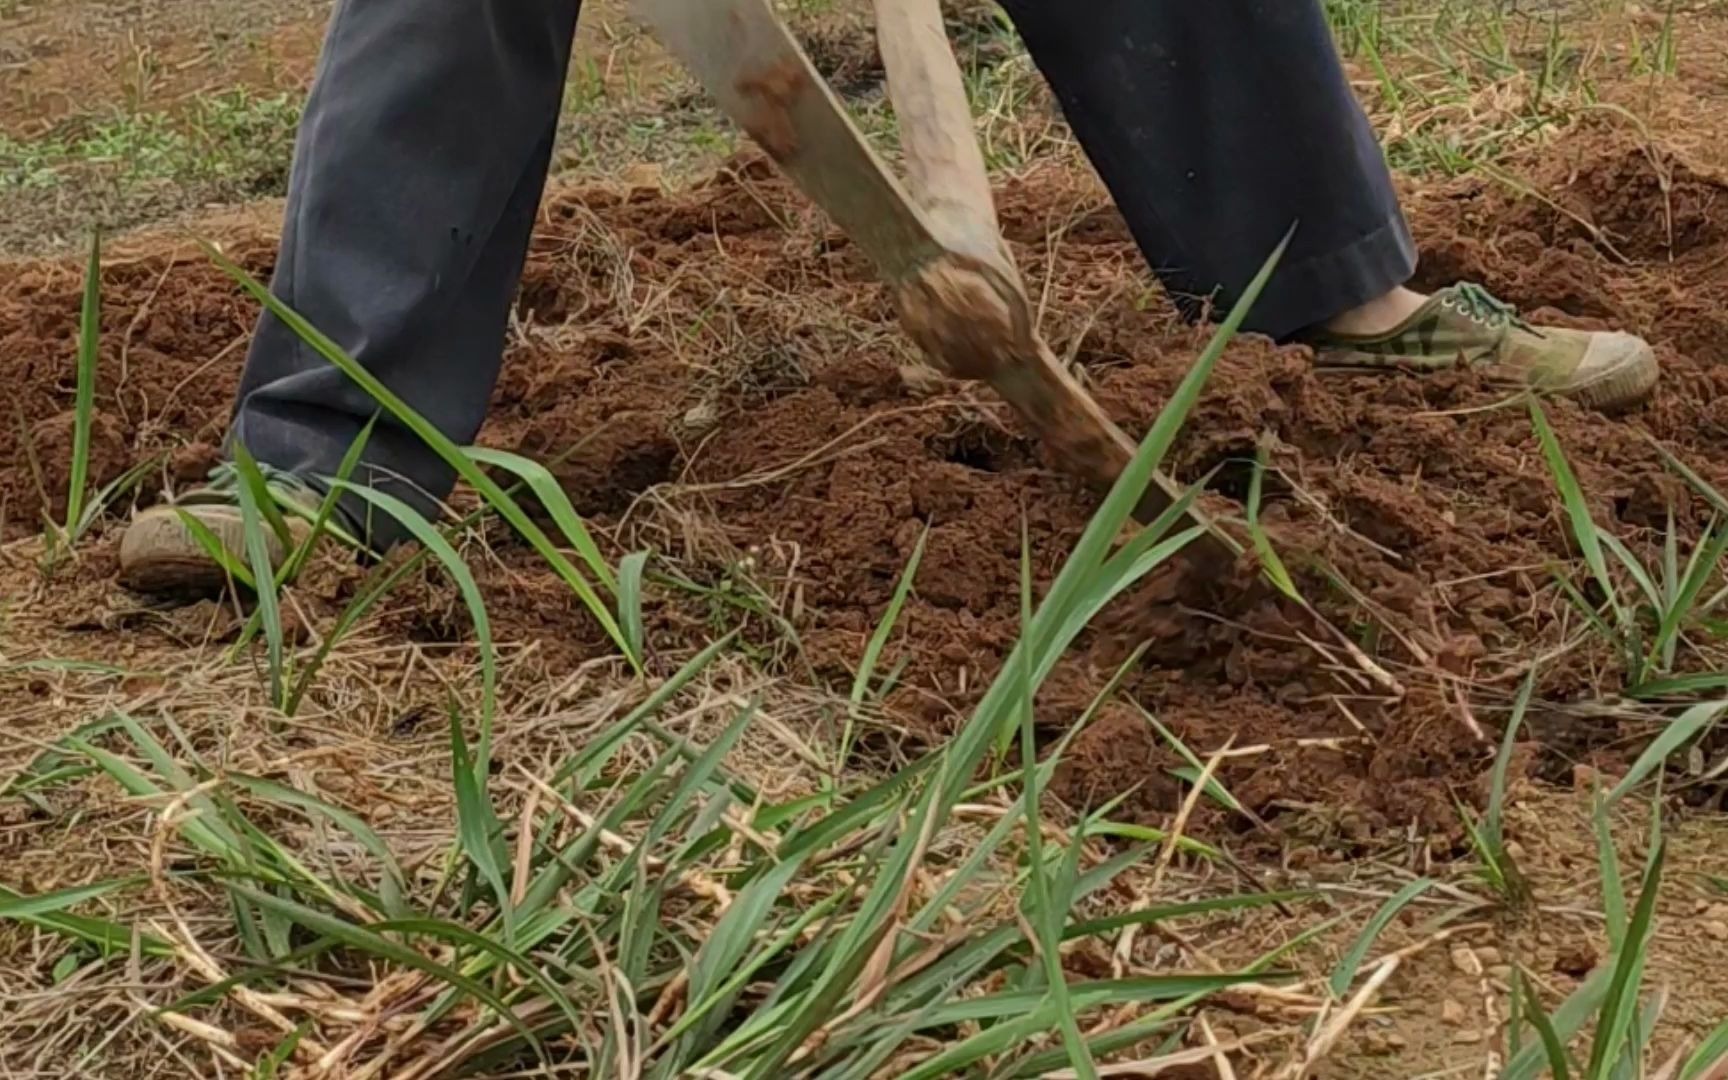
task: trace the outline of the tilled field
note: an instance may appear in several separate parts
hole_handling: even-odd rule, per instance
[[[988,392],[941,381],[915,363],[865,262],[758,162],[743,160],[689,192],[567,188],[548,201],[485,441],[550,463],[581,510],[627,551],[649,545],[689,580],[758,596],[753,633],[788,666],[843,684],[924,529],[929,549],[886,666],[902,668],[887,714],[915,735],[941,736],[982,689],[1016,636],[1022,522],[1039,578],[1049,578],[1096,501],[1058,473]],[[1175,452],[1174,472],[1189,481],[1210,474],[1216,509],[1239,513],[1261,446],[1269,459],[1261,516],[1310,601],[1362,654],[1257,589],[1252,564],[1198,592],[1157,580],[1111,609],[1047,689],[1040,724],[1058,732],[1135,647],[1151,642],[1128,693],[1196,748],[1266,742],[1275,750],[1226,780],[1258,812],[1320,801],[1359,809],[1368,824],[1450,830],[1486,759],[1472,726],[1492,734],[1534,657],[1543,657],[1531,769],[1566,782],[1575,762],[1621,758],[1646,730],[1646,714],[1614,707],[1621,674],[1556,586],[1552,569],[1574,557],[1567,522],[1522,403],[1475,374],[1365,376],[1315,373],[1304,350],[1246,338],[1231,347]],[[1713,512],[1663,461],[1664,446],[1712,484],[1728,490],[1728,187],[1713,173],[1611,136],[1584,132],[1533,164],[1553,197],[1529,200],[1478,179],[1411,193],[1426,283],[1478,279],[1538,320],[1634,328],[1658,344],[1666,374],[1654,403],[1609,419],[1555,401],[1546,407],[1600,522],[1647,554],[1658,550],[1670,511],[1684,551]],[[230,281],[191,249],[133,243],[104,271],[104,348],[93,479],[101,483],[151,454],[164,463],[144,494],[195,480],[214,457],[254,311]],[[1122,225],[1088,178],[1050,167],[1010,183],[1001,194],[1006,229],[1044,302],[1048,335],[1122,424],[1142,430],[1199,350],[1206,334],[1173,319],[1144,274]],[[0,429],[0,487],[9,537],[36,525],[44,492],[63,491],[70,433],[78,267],[15,263],[0,272],[0,347],[15,361],[14,422]],[[571,665],[598,654],[602,639],[527,552],[504,543],[488,570],[500,638],[535,641]],[[1127,791],[1147,811],[1164,806],[1166,751],[1131,707],[1111,711],[1074,746],[1062,783],[1078,802]],[[669,586],[658,592],[651,639],[673,650],[712,631],[711,603]],[[401,629],[434,640],[459,637],[448,598],[428,597],[427,618]],[[269,271],[270,239],[244,229],[227,244],[255,274]]]

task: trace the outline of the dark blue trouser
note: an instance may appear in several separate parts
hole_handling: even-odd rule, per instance
[[[454,440],[466,444],[480,428],[498,372],[508,317],[548,167],[580,0],[338,0],[298,140],[274,290]],[[1191,314],[1210,295],[1228,304],[1293,223],[1296,240],[1249,322],[1252,329],[1281,338],[1383,294],[1411,276],[1415,253],[1375,137],[1347,84],[1316,0],[1002,0],[1154,270]],[[375,407],[364,392],[266,315],[251,346],[233,432],[264,463],[305,474],[330,474]],[[367,449],[371,479],[421,502],[448,494],[454,476],[411,432],[380,422]]]

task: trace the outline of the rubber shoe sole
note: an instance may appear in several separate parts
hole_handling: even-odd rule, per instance
[[[1649,400],[1659,380],[1660,366],[1653,349],[1647,342],[1633,335],[1621,333],[1597,334],[1573,378],[1553,391],[1588,407],[1603,411],[1614,411],[1633,407]]]
[[[247,563],[245,522],[238,506],[202,505],[189,507],[159,506],[137,513],[121,540],[119,581],[125,588],[147,595],[188,598],[202,598],[221,594],[230,584],[229,575],[182,519],[182,513],[195,517],[220,541],[226,551],[243,565]],[[271,530],[264,530],[272,567],[280,567],[288,551]],[[291,538],[298,546],[310,532],[311,525],[291,515],[287,521]]]

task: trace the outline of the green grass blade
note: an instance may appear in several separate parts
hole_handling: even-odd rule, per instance
[[[1720,717],[1724,710],[1728,710],[1728,700],[1694,705],[1672,721],[1639,757],[1606,798],[1610,804],[1617,802],[1651,775],[1661,769],[1667,761],[1682,748],[1702,736]]]
[[[889,603],[879,620],[866,647],[851,688],[850,703],[855,708],[862,704],[867,695],[877,666],[898,622],[900,613],[910,594],[927,547],[930,528],[926,527],[921,533],[912,553],[901,573]]]
[[[929,529],[927,525],[920,535],[913,552],[902,571],[888,605],[878,621],[859,664],[850,693],[848,713],[834,767],[837,773],[850,758],[856,722],[869,691],[882,654],[892,637],[904,605],[910,594],[927,547]]]
[[[263,1057],[259,1060],[252,1071],[252,1080],[277,1080],[280,1068],[290,1060],[301,1041],[311,1028],[313,1022],[309,1020],[302,1022]]]
[[[186,819],[183,831],[191,838],[210,837],[204,844],[210,853],[220,858],[244,857],[245,842],[209,794],[192,796],[188,804],[197,812],[197,816]],[[168,785],[168,791],[186,792],[196,787],[199,782],[177,763],[164,746],[130,715],[119,713],[114,717],[150,765]],[[96,749],[82,739],[71,741],[83,753],[94,758],[110,776],[135,795],[149,797],[163,793],[164,789],[118,758]]]
[[[620,563],[616,590],[621,624],[627,641],[638,656],[646,656],[646,635],[643,605],[643,583],[645,569],[651,553],[646,550],[628,554]]]
[[[1537,670],[1533,664],[1521,686],[1513,705],[1490,776],[1490,790],[1485,819],[1487,838],[1502,854],[1504,849],[1504,805],[1508,783],[1508,775],[1513,752],[1534,692],[1537,678]]]
[[[514,971],[558,1006],[567,1021],[579,1028],[584,1021],[583,1015],[559,983],[530,958],[458,923],[422,916],[378,922],[370,928],[378,933],[428,937],[468,951],[474,955],[487,957],[504,967]],[[588,973],[565,973],[575,982],[591,985],[598,982]]]
[[[1341,1001],[1346,996],[1371,948],[1380,935],[1403,910],[1436,884],[1432,879],[1422,878],[1409,883],[1381,906],[1337,966],[1329,982],[1329,987],[1333,996]]]
[[[1666,527],[1663,539],[1663,569],[1664,607],[1671,603],[1681,579],[1679,568],[1678,553],[1679,541],[1673,506],[1669,505],[1666,512]],[[1705,544],[1701,543],[1695,546],[1689,558],[1689,565],[1696,561]],[[1706,529],[1706,536],[1711,532],[1720,519],[1713,516]]]
[[[1034,698],[1030,655],[1021,651],[1019,669],[1020,748],[1022,761],[1023,806],[1031,888],[1027,902],[1029,921],[1037,935],[1046,984],[1069,1061],[1079,1080],[1097,1080],[1097,1069],[1081,1033],[1069,993],[1060,950],[1062,925],[1066,922],[1067,904],[1059,905],[1052,894],[1043,857],[1043,843],[1039,805],[1041,796],[1034,716]],[[1030,539],[1026,522],[1022,518],[1021,586],[1022,638],[1031,633],[1033,597]],[[1078,853],[1080,839],[1074,838],[1071,851]]]
[[[707,645],[669,678],[652,691],[646,699],[617,722],[594,737],[579,755],[562,765],[554,775],[553,787],[575,778],[586,787],[604,768],[632,733],[648,727],[654,717],[679,693],[710,666],[714,660],[732,646],[738,636],[736,630]]]
[[[1611,948],[1618,951],[1624,938],[1628,919],[1625,891],[1617,852],[1614,843],[1608,815],[1608,804],[1598,791],[1593,810],[1593,826],[1596,837],[1599,875],[1601,879],[1605,920]]]
[[[617,582],[614,573],[562,487],[548,468],[541,463],[511,452],[490,448],[470,447],[464,451],[475,462],[503,469],[515,475],[525,482],[601,584],[609,591],[617,592]]]
[[[1633,1024],[1626,1044],[1619,1059],[1610,1074],[1611,1080],[1646,1080],[1645,1060],[1651,1050],[1651,1042],[1666,1006],[1665,988],[1646,999]]]
[[[182,524],[199,544],[209,558],[222,568],[228,578],[256,592],[256,580],[245,562],[236,559],[206,523],[184,509],[179,509],[176,514]]]
[[[82,519],[89,480],[90,448],[94,416],[94,397],[100,333],[100,278],[101,236],[99,231],[92,235],[87,261],[81,303],[76,369],[73,445],[68,482],[65,529],[68,536],[73,535]]]
[[[1647,670],[1661,660],[1665,666],[1671,663],[1680,632],[1693,612],[1699,596],[1712,575],[1716,573],[1728,551],[1728,527],[1724,527],[1711,536],[1702,539],[1673,598],[1662,614],[1648,657]]]
[[[637,670],[641,670],[640,657],[631,652],[624,634],[608,607],[581,571],[564,556],[514,499],[482,470],[472,458],[365,368],[352,359],[336,343],[287,306],[258,281],[213,246],[205,245],[207,255],[310,347],[368,393],[384,409],[409,430],[416,434],[523,537],[568,585]]]
[[[242,446],[235,444],[235,459],[242,481],[237,486],[245,538],[245,547],[253,581],[258,612],[267,644],[271,701],[279,709],[285,705],[288,680],[286,649],[275,576],[276,566],[271,558],[268,539],[263,531],[268,521],[272,528],[279,528],[279,536],[287,537],[287,527],[278,512],[271,521],[265,507],[275,512],[265,481],[255,462]]]
[[[1109,603],[1171,559],[1185,547],[1206,533],[1200,526],[1193,526],[1146,549],[1130,561],[1126,549],[1102,569],[1095,580],[1095,586],[1070,606],[1065,620],[1050,647],[1043,652],[1035,674],[1035,681],[1041,683],[1059,661],[1065,648]]]
[[[1624,567],[1654,611],[1663,611],[1667,605],[1662,591],[1639,560],[1619,538],[1606,531],[1599,531],[1598,535],[1606,550],[1615,556],[1617,561]]]
[[[340,495],[340,489],[332,484],[325,493],[311,522],[310,530],[302,543],[290,546],[290,550],[275,574],[275,583],[278,591],[298,578],[311,554],[326,534],[333,535],[341,542],[357,548],[363,546],[358,539],[331,524]],[[347,482],[356,469],[376,423],[376,413],[350,445],[339,465],[333,479],[338,482]],[[248,646],[262,628],[262,619],[259,611],[254,611],[235,642],[233,652],[237,654]],[[298,684],[283,709],[290,715],[294,714],[292,704],[297,698]],[[275,494],[266,489],[265,496],[273,505],[276,501]]]
[[[86,500],[82,513],[77,519],[69,519],[68,525],[71,539],[75,540],[83,536],[100,518],[107,508],[117,499],[135,489],[161,466],[166,459],[166,454],[160,454],[140,460],[128,468],[122,474],[105,484],[90,498]]]
[[[1686,1059],[1679,1073],[1679,1080],[1699,1080],[1710,1070],[1728,1062],[1728,1022],[1724,1022],[1704,1039],[1696,1051]]]
[[[1678,677],[1660,681],[1646,683],[1630,691],[1630,696],[1642,700],[1693,696],[1697,694],[1728,689],[1728,672],[1712,672]]]
[[[1652,436],[1645,436],[1661,455],[1669,466],[1678,474],[1701,496],[1707,501],[1718,514],[1728,516],[1728,496],[1725,496],[1682,460],[1671,452]]]
[[[1547,1036],[1542,1034],[1542,1027],[1550,1028],[1557,1046],[1564,1047],[1594,1018],[1606,994],[1612,973],[1610,969],[1604,968],[1595,972],[1567,998],[1552,1015],[1543,1015],[1534,995],[1527,995],[1527,1017],[1538,1030],[1539,1042],[1527,1045],[1509,1061],[1499,1080],[1537,1080],[1550,1065],[1547,1048]]]
[[[1096,573],[1140,500],[1200,396],[1217,363],[1242,324],[1286,250],[1294,233],[1294,227],[1264,264],[1159,413],[1136,452],[1089,523],[1042,605],[1037,622],[1067,625],[1066,612],[1079,597],[1096,588]],[[1041,627],[1043,633],[1031,644],[1040,654],[1065,648],[1066,640],[1043,640],[1050,631]]]
[[[1554,578],[1567,598],[1598,634],[1605,640],[1618,645],[1622,636],[1619,630],[1610,625],[1570,579],[1560,572],[1558,568],[1551,568]]]
[[[496,846],[502,839],[503,829],[485,789],[485,777],[478,770],[478,763],[471,760],[459,713],[452,708],[450,718],[450,734],[454,787],[456,794],[459,842],[464,853],[493,891],[492,903],[501,915],[506,946],[515,946],[515,918],[509,888],[505,881]]]
[[[481,664],[482,696],[479,739],[474,754],[474,769],[482,784],[490,769],[492,728],[496,713],[497,659],[486,606],[478,585],[467,565],[452,545],[424,516],[396,496],[377,489],[341,481],[332,485],[367,502],[400,522],[420,544],[436,558],[461,592],[472,622]]]
[[[757,937],[767,926],[775,904],[785,889],[803,868],[803,860],[790,860],[782,863],[754,881],[741,892],[714,927],[690,966],[690,988],[688,996],[693,1009],[699,1007],[704,1016],[716,1009],[716,993],[726,990],[728,980]],[[710,1021],[724,1018],[710,1017]]]
[[[286,552],[294,546],[287,522],[276,502],[262,469],[248,449],[236,440],[232,448],[234,466],[239,479],[241,488],[250,493],[259,512]]]
[[[1264,475],[1267,468],[1267,448],[1263,441],[1257,448],[1246,506],[1246,518],[1252,544],[1264,574],[1288,598],[1298,601],[1302,599],[1285,565],[1273,546],[1267,533],[1260,523],[1260,512]]]
[[[1526,976],[1520,969],[1517,973],[1517,984],[1520,988],[1525,1008],[1525,1017],[1537,1032],[1541,1050],[1544,1055],[1553,1080],[1571,1080],[1573,1065],[1562,1040],[1549,1017],[1542,1011],[1538,997],[1529,984]]]
[[[1617,612],[1622,611],[1615,587],[1607,566],[1601,536],[1581,487],[1538,401],[1532,398],[1529,405],[1530,415],[1542,450],[1570,521],[1572,533],[1589,569],[1608,600]]]
[[[1169,771],[1190,785],[1198,784],[1205,771],[1205,765],[1183,740],[1137,702],[1132,702],[1133,707],[1154,729],[1161,738],[1185,760],[1187,766]],[[1207,796],[1231,811],[1253,819],[1253,815],[1214,777],[1207,780],[1206,789]]]
[[[278,581],[288,581],[296,578],[320,540],[325,534],[333,534],[342,542],[354,547],[362,546],[362,537],[350,536],[332,524],[340,498],[341,489],[335,483],[348,483],[359,467],[365,450],[370,442],[378,420],[378,414],[374,413],[349,446],[330,480],[337,482],[327,484],[325,493],[311,522],[311,529],[304,542],[290,552],[279,575]]]
[[[142,954],[153,957],[168,957],[176,955],[173,947],[154,935],[104,919],[69,913],[63,909],[102,894],[88,890],[99,889],[106,891],[142,884],[143,878],[129,878],[93,885],[76,887],[53,893],[28,896],[0,886],[0,919],[9,918],[94,947],[105,957],[129,952],[135,936]]]
[[[1658,848],[1653,854],[1642,884],[1641,893],[1619,948],[1613,972],[1598,1020],[1587,1072],[1590,1077],[1604,1076],[1603,1070],[1618,1062],[1637,1021],[1637,996],[1643,973],[1665,857],[1664,849]]]
[[[965,1038],[903,1073],[898,1080],[928,1080],[965,1074],[976,1063],[1020,1048],[1034,1036],[1051,1028],[1055,1008],[1043,992],[1016,991],[959,1001],[932,1012],[925,1022],[941,1026],[967,1021],[1000,1020],[975,1035]],[[1071,989],[1075,1007],[1080,1010],[1204,996],[1253,979],[1245,975],[1184,975],[1149,977],[1075,985]]]
[[[0,919],[31,920],[47,915],[60,913],[71,907],[125,888],[137,886],[147,878],[132,877],[72,887],[36,895],[26,895],[7,889],[0,898]]]
[[[72,745],[71,738],[88,740],[123,726],[119,714],[111,714],[81,725],[46,749],[39,753],[4,785],[0,787],[0,798],[23,795],[87,773],[91,766],[74,764],[80,753]],[[34,670],[36,665],[25,664],[2,670]],[[118,670],[116,674],[126,674]]]

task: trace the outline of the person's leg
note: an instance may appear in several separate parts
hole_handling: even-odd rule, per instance
[[[499,369],[508,319],[548,167],[580,0],[338,0],[296,143],[285,224],[272,290],[449,437],[464,444],[480,429]],[[369,396],[268,313],[259,322],[242,379],[230,434],[277,477],[271,485],[301,504],[314,497],[378,408]],[[204,593],[222,589],[226,576],[180,516],[192,512],[231,552],[244,558],[244,523],[234,502],[231,477],[174,505],[152,508],[137,515],[120,544],[121,579],[132,588],[153,593]],[[388,416],[380,416],[366,446],[359,482],[390,491],[430,514],[453,485],[453,473],[418,437]],[[393,519],[350,497],[343,505],[350,523],[374,547],[388,546],[406,534]]]
[[[272,290],[452,439],[465,444],[479,431],[498,372],[509,315],[546,175],[580,0],[339,0],[298,137],[286,219]],[[230,435],[267,466],[313,478],[330,475],[377,407],[367,394],[272,316],[264,315],[251,346]],[[450,491],[454,474],[411,432],[383,416],[367,442],[364,480],[428,509]],[[386,522],[377,521],[381,541],[395,538]]]
[[[1414,271],[1416,252],[1377,140],[1345,77],[1318,0],[1091,0],[1083,19],[1061,0],[1002,0],[1052,87],[1075,133],[1112,193],[1149,262],[1187,313],[1228,309],[1290,228],[1294,240],[1245,325],[1275,338],[1304,337],[1325,366],[1435,369],[1467,363],[1490,369],[1495,376],[1607,408],[1634,404],[1649,396],[1660,374],[1652,347],[1634,335],[1530,327],[1478,286],[1458,285],[1427,297],[1403,287]]]
[[[1409,280],[1416,254],[1377,140],[1345,78],[1318,0],[1091,0],[1084,19],[1059,0],[1002,0],[1154,270],[1191,315],[1209,302],[1227,308],[1293,225],[1297,230],[1289,250],[1250,318],[1250,328],[1281,338],[1385,295]]]

